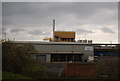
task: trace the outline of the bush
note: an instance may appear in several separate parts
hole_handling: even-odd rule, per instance
[[[97,73],[98,77],[105,78],[117,79],[118,77],[118,57],[110,56],[104,56],[100,57],[100,58],[97,63],[96,67],[97,69]]]
[[[27,64],[34,63],[34,61],[31,57],[29,53],[30,52],[36,51],[35,50],[35,49],[33,45],[31,44],[21,44],[21,45],[13,43],[10,41],[6,41],[8,42],[3,42],[2,45],[2,59],[3,57],[2,62],[3,68],[1,68],[5,71],[13,72],[18,73],[19,73],[23,70],[21,69],[27,65]]]
[[[3,71],[2,73],[2,77],[3,81],[5,79],[33,79],[35,78],[28,77],[23,75],[10,72],[7,72]]]
[[[26,65],[26,66],[22,68],[22,74],[36,78],[44,78],[45,74],[45,71],[43,67],[36,64],[30,64]]]

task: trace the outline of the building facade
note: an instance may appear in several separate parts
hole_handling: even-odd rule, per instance
[[[34,59],[39,62],[89,62],[87,61],[92,60],[89,58],[92,58],[93,61],[94,53],[94,48],[92,44],[87,43],[71,42],[32,42],[34,41],[30,42],[17,42],[16,40],[16,44],[18,44],[31,43],[35,48],[37,52],[32,54]]]
[[[37,51],[36,55],[35,53],[34,56],[35,54],[35,59],[39,62],[88,62],[90,57],[93,57],[94,56],[94,52],[93,45],[91,44],[82,44],[75,42],[41,42],[37,43],[33,43],[33,44],[35,47]]]
[[[28,42],[29,41],[25,42],[17,42],[16,40],[16,44],[20,44],[29,43],[33,44],[33,45],[35,48],[37,52],[32,54],[34,59],[39,62],[85,62],[94,61],[95,58],[100,56],[101,55],[107,56],[111,55],[118,56],[119,54],[119,49],[117,48],[119,48],[118,44],[112,44],[112,47],[111,44],[94,44],[87,42],[88,43],[82,42],[32,42],[34,41]]]

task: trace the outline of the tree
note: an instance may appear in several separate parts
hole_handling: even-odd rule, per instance
[[[2,45],[2,51],[3,57],[2,55],[3,59],[2,63],[3,65],[3,70],[15,72],[19,72],[20,73],[21,72],[23,67],[24,67],[28,64],[33,63],[35,63],[33,59],[31,58],[30,53],[32,52],[36,52],[36,51],[33,45],[29,43],[30,44],[23,44],[19,45],[14,43],[10,41],[5,41],[7,42],[3,42]]]
[[[114,56],[101,56],[99,60],[98,60],[96,65],[97,71],[98,78],[99,77],[106,78],[117,79],[118,77],[118,68],[119,70],[118,66],[119,62],[118,61],[118,57]]]

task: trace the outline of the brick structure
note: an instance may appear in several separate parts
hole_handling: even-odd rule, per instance
[[[66,65],[65,63],[64,69],[64,73],[66,77],[75,77],[88,78],[96,78],[96,65],[93,63],[67,63]]]

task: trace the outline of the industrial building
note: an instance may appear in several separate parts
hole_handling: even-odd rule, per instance
[[[71,42],[29,42],[29,43],[34,44],[32,45],[36,48],[37,52],[38,53],[33,53],[31,54],[35,57],[33,58],[37,60],[35,61],[42,62],[86,62],[90,60],[93,60],[89,58],[93,58],[94,54],[94,52],[93,45],[88,43]],[[17,44],[23,44],[28,42],[22,42],[16,41]]]
[[[74,31],[55,31],[55,20],[53,20],[53,38],[45,38],[42,40],[49,40],[49,42],[53,41],[54,42],[75,42],[75,36],[76,36]]]
[[[88,44],[84,44],[68,43],[57,43],[59,42],[53,43],[49,42],[47,43],[48,42],[44,43],[34,44],[35,47],[38,53],[37,55],[36,53],[36,60],[40,62],[69,62],[67,61],[76,62],[80,62],[87,61],[90,56],[92,57],[94,55],[93,46]]]
[[[37,52],[35,53],[30,54],[33,56],[36,61],[41,62],[87,62],[94,61],[94,58],[98,57],[102,55],[103,56],[115,56],[119,55],[120,47],[120,46],[117,45],[119,44],[94,44],[87,42],[88,43],[84,42],[38,42],[30,41],[32,42],[25,41],[27,42],[23,41],[15,41],[16,44],[20,44],[29,43],[33,44],[34,48],[35,47]],[[87,41],[89,41],[88,39]]]
[[[94,44],[94,54],[95,58],[97,55],[97,57],[102,56],[118,56],[119,54],[120,49],[120,45],[118,44]]]

